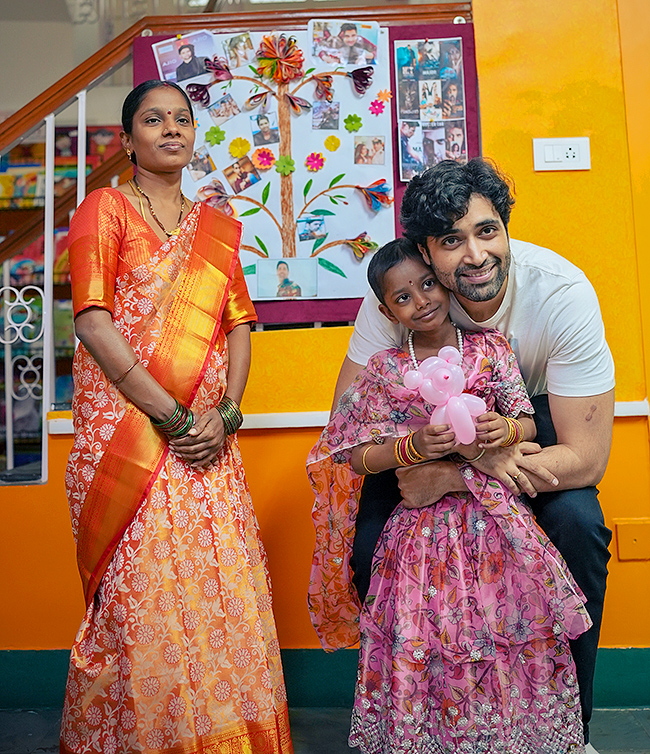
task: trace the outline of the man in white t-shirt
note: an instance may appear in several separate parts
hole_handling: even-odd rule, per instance
[[[610,450],[614,407],[614,364],[606,341],[596,293],[584,274],[571,263],[548,249],[509,239],[507,228],[513,200],[508,183],[491,164],[477,158],[464,165],[451,161],[442,162],[409,181],[400,210],[405,235],[417,244],[442,284],[451,291],[451,320],[465,329],[496,328],[505,334],[515,353],[536,410],[537,441],[486,452],[474,465],[504,482],[514,493],[526,492],[538,522],[563,555],[585,595],[594,627],[571,644],[578,674],[586,740],[592,707],[593,679],[605,590],[611,533],[605,526],[595,487],[604,474]],[[378,537],[395,503],[395,495],[385,474],[366,477],[360,503],[353,557],[354,581],[363,600],[367,591],[372,555]],[[362,305],[336,387],[336,400],[374,352],[403,344],[407,336],[379,313],[377,299],[369,292]],[[423,466],[397,469],[399,492],[407,508],[433,504],[448,492],[466,489],[454,462],[443,460]]]

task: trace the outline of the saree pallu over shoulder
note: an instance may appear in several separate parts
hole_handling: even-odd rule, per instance
[[[217,339],[228,294],[237,267],[241,225],[236,221],[200,205],[198,220],[189,231],[181,232],[177,239],[184,252],[182,265],[170,288],[165,292],[169,306],[159,337],[146,368],[160,384],[181,403],[190,406],[200,384]],[[91,602],[119,541],[149,489],[168,451],[167,445],[141,410],[129,402],[102,454],[80,515],[77,557],[87,606]]]

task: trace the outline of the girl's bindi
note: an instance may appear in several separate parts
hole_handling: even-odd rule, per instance
[[[171,109],[170,111],[169,109],[167,112],[168,115],[171,115],[172,113]]]

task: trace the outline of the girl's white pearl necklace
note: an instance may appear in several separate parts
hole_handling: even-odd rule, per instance
[[[413,369],[417,371],[419,367],[415,354],[413,342],[413,331],[410,329],[408,337],[408,349],[413,367]],[[454,325],[456,331],[458,347],[461,357],[461,362],[463,355],[463,338],[461,330],[456,326]]]

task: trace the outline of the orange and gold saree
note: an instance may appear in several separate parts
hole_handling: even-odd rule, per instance
[[[182,754],[291,754],[287,709],[265,557],[235,437],[229,437],[217,461],[205,469],[194,469],[172,453],[146,417],[110,383],[85,347],[79,346],[73,365],[75,440],[67,468],[66,484],[87,610],[72,650],[62,725],[61,753],[118,754],[171,751]],[[228,359],[226,334],[236,326],[256,319],[237,259],[240,224],[198,203],[183,222],[180,234],[162,243],[119,191],[104,189],[91,193],[77,211],[70,229],[70,254],[75,314],[92,305],[110,310],[116,327],[130,343],[142,363],[171,394],[200,413],[216,405],[225,391]]]

